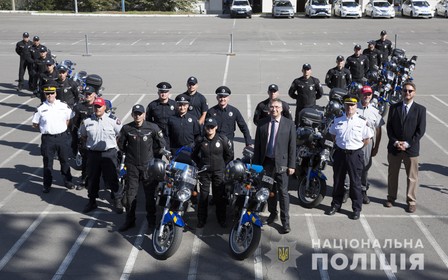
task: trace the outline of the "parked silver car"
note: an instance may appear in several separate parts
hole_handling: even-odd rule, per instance
[[[308,0],[305,4],[305,15],[309,17],[330,17],[331,15],[331,6],[328,1],[329,0]]]
[[[394,18],[395,16],[395,12],[394,8],[388,1],[384,0],[381,0],[377,1],[372,1],[368,3],[367,4],[365,8],[365,16],[369,16],[373,18],[381,17],[388,18]]]
[[[288,0],[277,0],[273,3],[272,10],[272,17],[283,17],[294,18],[294,9],[292,3]]]
[[[448,16],[448,0],[442,0],[438,2],[435,7],[435,14],[439,16],[443,16],[447,18]]]
[[[423,0],[407,0],[402,4],[401,9],[401,16],[419,17],[432,18],[433,16],[433,12],[430,5],[427,1]]]

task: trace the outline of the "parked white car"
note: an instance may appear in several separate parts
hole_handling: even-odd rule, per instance
[[[448,0],[442,0],[438,2],[435,7],[435,14],[439,16],[443,16],[447,18],[448,16]]]
[[[401,16],[419,17],[432,18],[433,16],[434,15],[430,5],[427,1],[423,0],[407,0],[402,4],[401,9]]]
[[[390,18],[394,18],[395,16],[395,12],[394,8],[388,1],[380,0],[378,1],[372,1],[368,3],[367,4],[365,8],[365,15],[374,18],[381,17]]]
[[[308,0],[305,4],[305,15],[311,17],[330,17],[331,15],[331,6],[328,1],[329,0]]]
[[[234,0],[231,5],[230,8],[230,16],[233,17],[246,17],[251,18],[252,16],[252,8],[248,0]]]
[[[341,17],[361,18],[362,16],[361,6],[356,2],[353,0],[336,0],[333,4],[333,15]]]
[[[292,3],[288,0],[277,0],[273,3],[272,12],[272,17],[283,17],[294,18],[294,9]]]

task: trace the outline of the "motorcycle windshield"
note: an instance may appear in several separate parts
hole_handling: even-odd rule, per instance
[[[178,178],[176,178],[178,183],[179,189],[183,187],[185,187],[189,189],[193,189],[196,186],[197,182],[197,169],[193,166],[189,165],[185,165],[184,169],[182,171],[181,170]]]

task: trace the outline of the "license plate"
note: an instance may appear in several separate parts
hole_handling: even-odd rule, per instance
[[[333,147],[334,145],[334,143],[333,142],[329,140],[325,140],[324,144],[329,147]]]
[[[262,180],[262,182],[269,183],[267,184],[273,185],[274,183],[274,182],[273,178],[269,177],[270,176],[263,175]]]

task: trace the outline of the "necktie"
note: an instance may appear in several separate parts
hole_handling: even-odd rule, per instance
[[[407,107],[405,104],[403,107],[402,117],[404,117],[402,119],[404,120],[406,118],[407,114]]]
[[[273,121],[271,121],[271,130],[268,144],[267,151],[267,156],[272,157],[274,157],[274,147],[275,131],[275,127],[276,123],[273,119]]]

